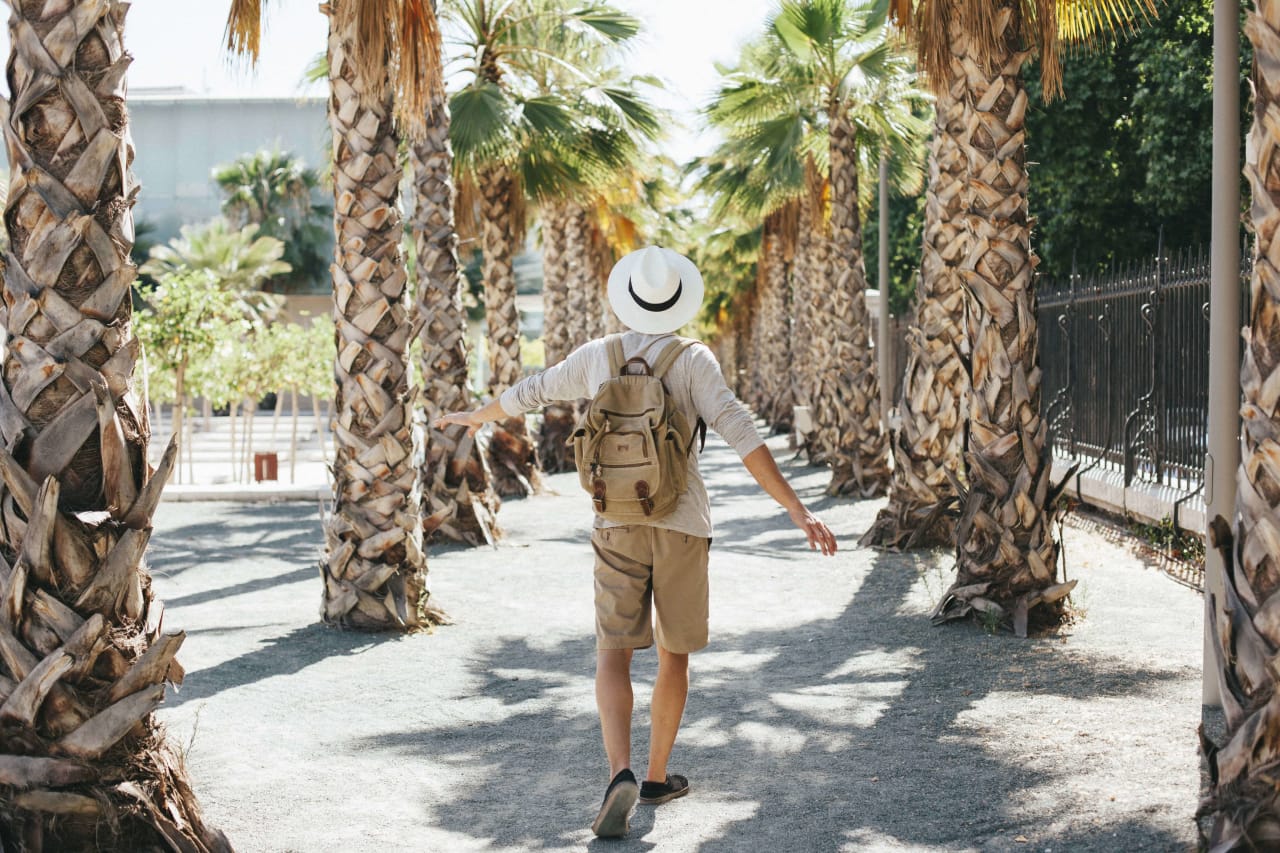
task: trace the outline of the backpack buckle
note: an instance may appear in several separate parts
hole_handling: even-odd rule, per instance
[[[604,479],[596,477],[593,482],[593,506],[597,512],[603,513],[606,507],[605,492],[606,485]]]
[[[653,503],[649,496],[649,484],[642,480],[635,483],[635,490],[640,503],[646,517],[651,514],[653,509]]]

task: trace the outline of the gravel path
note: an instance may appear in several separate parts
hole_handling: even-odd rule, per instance
[[[934,628],[926,616],[949,583],[946,554],[884,555],[854,546],[882,504],[821,498],[825,474],[792,461],[778,438],[769,441],[794,483],[835,529],[845,550],[830,560],[812,554],[721,442],[709,442],[702,462],[713,496],[717,535],[712,554],[712,646],[692,658],[692,693],[671,769],[691,776],[692,795],[661,807],[639,807],[624,842],[596,841],[588,829],[608,777],[594,711],[589,509],[571,474],[549,478],[555,494],[506,503],[500,516],[508,535],[499,549],[432,551],[432,592],[456,622],[429,635],[377,638],[319,626],[318,507],[310,505],[164,504],[159,511],[150,560],[169,625],[190,632],[181,656],[188,681],[160,712],[173,737],[183,744],[207,815],[243,851],[701,851],[1164,851],[1193,849],[1199,768],[1194,730],[1200,719],[1201,598],[1157,572],[1097,524],[1067,527],[1069,574],[1079,578],[1085,618],[1054,636],[1022,641],[968,624]],[[636,769],[648,750],[645,717],[656,657],[637,653]]]

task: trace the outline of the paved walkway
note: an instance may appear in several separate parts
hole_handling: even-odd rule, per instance
[[[316,553],[321,539],[317,506],[165,503],[150,552],[157,592],[168,604],[167,626],[187,628],[187,682],[160,713],[172,736],[183,745],[206,813],[242,851],[663,851],[1166,851],[1192,848],[1199,771],[1194,730],[1200,719],[1201,599],[1144,564],[1104,529],[1067,528],[1069,574],[1080,579],[1085,619],[1053,637],[1021,641],[966,625],[931,628],[926,614],[949,583],[946,555],[889,556],[854,547],[881,502],[833,502],[820,497],[825,475],[789,460],[779,439],[770,440],[791,477],[835,528],[845,550],[832,560],[811,555],[721,442],[709,442],[703,462],[716,504],[717,537],[712,559],[712,645],[692,661],[693,691],[671,769],[691,776],[694,791],[684,800],[637,811],[625,842],[596,841],[587,829],[608,780],[592,700],[593,647],[588,507],[570,475],[550,478],[555,494],[506,503],[500,516],[508,535],[498,549],[432,551],[432,591],[457,622],[430,635],[374,638],[320,627]],[[653,652],[637,654],[637,719],[642,721],[655,668]],[[647,734],[637,722],[635,756],[642,769]]]

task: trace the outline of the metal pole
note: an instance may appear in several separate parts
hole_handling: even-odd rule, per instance
[[[1241,171],[1238,152],[1241,129],[1239,125],[1239,0],[1217,0],[1214,4],[1213,141],[1209,384],[1208,393],[1209,409],[1205,483],[1206,522],[1220,515],[1233,522],[1235,514],[1235,479],[1239,465],[1240,353],[1240,254],[1237,225],[1240,207],[1239,184]],[[1221,615],[1225,567],[1216,549],[1207,548],[1205,574],[1206,607],[1202,701],[1208,705],[1220,705],[1221,696],[1207,609],[1211,600],[1216,601]]]
[[[888,174],[888,158],[882,154],[879,165],[879,204],[878,279],[880,295],[880,303],[878,315],[878,363],[881,415],[882,423],[887,431],[895,382],[891,362],[892,344],[890,340],[889,307],[890,282],[889,271]]]

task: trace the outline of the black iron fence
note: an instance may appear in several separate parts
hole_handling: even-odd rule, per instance
[[[1210,262],[1205,250],[1161,253],[1148,262],[1128,265],[1100,275],[1071,275],[1066,281],[1038,280],[1043,405],[1056,454],[1081,461],[1081,472],[1102,469],[1121,473],[1126,487],[1137,481],[1168,486],[1194,497],[1201,490],[1207,438]],[[1240,274],[1245,315],[1248,301],[1248,261]]]

